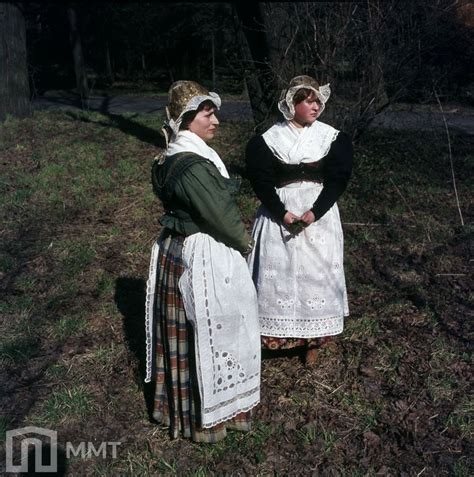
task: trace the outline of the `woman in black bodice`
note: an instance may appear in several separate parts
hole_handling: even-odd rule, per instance
[[[284,118],[261,135],[249,140],[246,151],[247,174],[261,203],[252,234],[256,244],[248,261],[258,294],[259,314],[263,346],[270,349],[282,349],[306,346],[306,361],[309,365],[315,361],[318,346],[343,330],[344,317],[349,314],[343,266],[343,234],[336,202],[346,188],[352,169],[352,143],[347,135],[318,120],[330,95],[329,85],[319,86],[318,82],[309,76],[296,76],[282,93],[279,108]]]

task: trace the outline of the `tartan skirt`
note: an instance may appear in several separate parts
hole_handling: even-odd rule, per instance
[[[169,428],[171,437],[176,438],[180,436],[199,442],[215,443],[224,438],[228,430],[249,431],[251,425],[250,412],[240,414],[232,419],[208,429],[202,429],[200,421],[200,401],[197,380],[194,347],[194,333],[191,325],[187,319],[178,283],[184,269],[182,259],[182,250],[185,236],[175,235],[166,229],[159,240],[159,249],[153,318],[156,340],[155,351],[154,379],[156,383],[154,400],[153,417],[159,423]]]

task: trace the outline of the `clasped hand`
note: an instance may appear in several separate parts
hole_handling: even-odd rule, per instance
[[[308,209],[302,216],[298,216],[290,212],[286,212],[283,218],[284,225],[291,233],[295,235],[300,233],[303,229],[311,224],[315,221],[315,217],[312,211]]]

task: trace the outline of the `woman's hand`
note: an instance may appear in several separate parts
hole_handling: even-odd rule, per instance
[[[301,220],[306,223],[307,226],[313,224],[311,223],[315,222],[315,218],[314,213],[310,210],[306,211],[301,217]]]
[[[302,221],[301,217],[297,216],[294,214],[290,212],[286,212],[283,219],[284,224],[287,229],[291,234],[296,235],[298,234],[305,228],[306,224]]]
[[[290,212],[286,212],[283,218],[283,221],[286,226],[290,225],[290,227],[293,223],[301,220],[301,217],[297,216],[294,214]]]

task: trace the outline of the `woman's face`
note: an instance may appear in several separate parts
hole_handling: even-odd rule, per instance
[[[302,127],[313,124],[319,116],[321,108],[321,105],[318,99],[314,93],[307,97],[307,98],[295,105],[295,115],[292,121],[296,127]]]
[[[188,127],[189,130],[197,135],[205,141],[211,140],[214,136],[218,126],[219,122],[215,114],[215,108],[207,106],[197,113],[195,117],[191,122]]]

